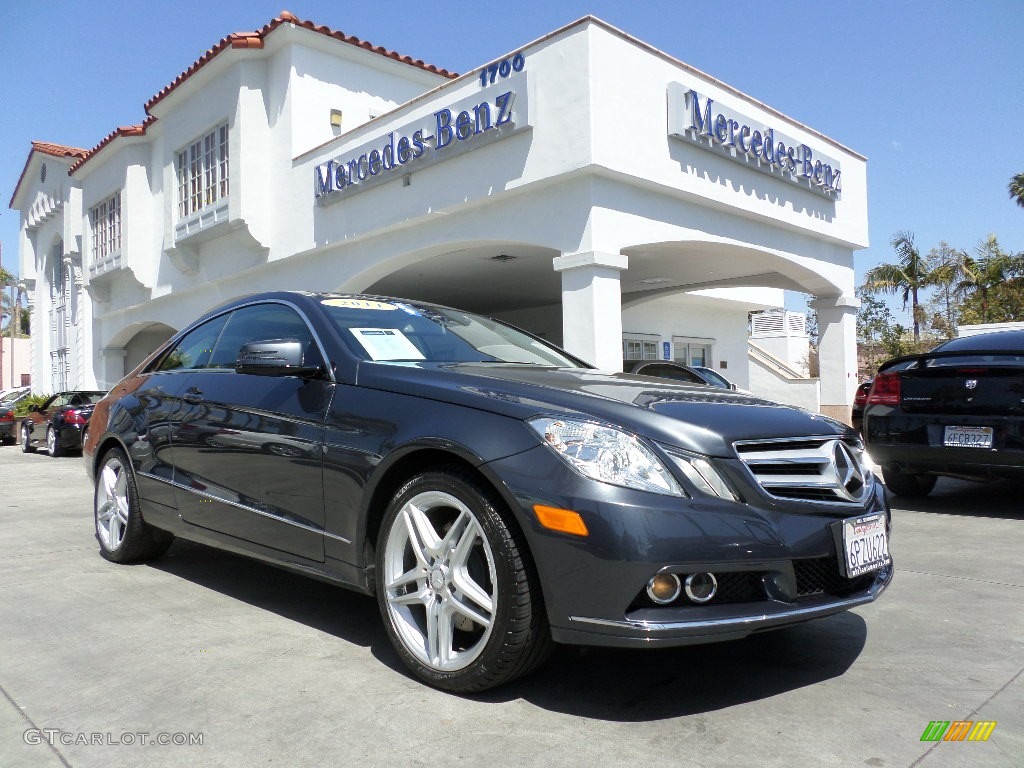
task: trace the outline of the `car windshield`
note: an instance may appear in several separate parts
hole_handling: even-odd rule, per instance
[[[352,352],[361,359],[379,361],[448,362],[491,362],[579,368],[580,364],[550,345],[502,323],[476,315],[441,307],[396,300],[375,300],[351,298],[326,298],[320,303]]]
[[[24,391],[13,391],[0,398],[0,405],[10,405],[28,393]]]

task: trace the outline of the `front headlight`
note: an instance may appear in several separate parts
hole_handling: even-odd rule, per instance
[[[637,436],[612,428],[592,423],[565,419],[535,418],[527,422],[553,451],[583,475],[595,480],[634,489],[675,496],[685,496],[684,492],[658,457],[638,440]]]

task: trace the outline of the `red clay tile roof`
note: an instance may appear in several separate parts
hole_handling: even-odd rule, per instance
[[[81,148],[67,146],[48,142],[36,141],[32,141],[32,149],[42,153],[57,157],[85,157],[89,152],[89,150]]]
[[[81,148],[62,145],[50,142],[32,141],[32,146],[18,181],[14,188],[11,200],[8,207],[13,207],[16,196],[30,164],[33,152],[37,152],[59,158],[78,158],[78,162],[88,156],[89,150]]]
[[[228,47],[237,48],[262,48],[265,37],[280,26],[286,24],[292,24],[367,50],[444,77],[455,78],[458,74],[424,62],[372,44],[328,27],[299,19],[287,10],[283,10],[281,14],[261,29],[253,32],[234,33],[222,39],[167,86],[145,103],[145,108],[147,112],[203,66]]]
[[[71,175],[109,143],[120,136],[144,135],[149,125],[157,119],[150,114],[151,109],[226,48],[243,49],[263,49],[265,37],[283,24],[292,24],[364,49],[395,60],[447,78],[457,78],[458,74],[378,46],[374,46],[368,42],[322,25],[316,25],[309,21],[303,21],[284,9],[279,16],[257,31],[233,33],[223,38],[167,86],[147,101],[144,106],[147,116],[141,125],[118,128],[90,150],[80,150],[80,159],[68,170]]]

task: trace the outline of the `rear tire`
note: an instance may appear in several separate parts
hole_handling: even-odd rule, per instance
[[[65,452],[59,441],[59,437],[54,427],[51,425],[47,427],[46,438],[47,454],[52,458],[57,458],[63,456]]]
[[[910,498],[922,498],[927,496],[935,486],[938,478],[934,475],[903,472],[892,465],[886,465],[881,468],[884,482],[889,491],[898,496]]]
[[[412,479],[397,491],[384,517],[377,542],[376,593],[387,634],[403,663],[420,679],[437,688],[460,693],[476,692],[498,686],[528,673],[546,659],[553,647],[539,584],[524,543],[501,514],[507,511],[496,494],[476,477],[456,466],[426,472]]]
[[[146,524],[142,517],[137,488],[127,456],[118,448],[112,448],[104,457],[97,472],[94,494],[94,519],[96,534],[102,556],[114,562],[123,563],[155,559],[164,553],[173,541],[171,534]]]

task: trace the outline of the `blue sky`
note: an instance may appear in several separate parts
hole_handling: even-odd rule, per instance
[[[462,3],[226,0],[80,3],[0,1],[0,197],[7,206],[34,139],[91,148],[116,127],[143,121],[143,104],[227,33],[261,27],[286,7],[296,15],[455,71],[466,72],[588,13],[598,17],[819,130],[868,157],[870,247],[856,255],[858,283],[870,266],[894,258],[888,241],[896,231],[910,230],[923,253],[944,240],[954,247],[970,249],[992,232],[1009,251],[1024,251],[1024,210],[1011,201],[1006,190],[1010,177],[1024,170],[1024,2],[1018,0],[902,2],[898,0],[731,2],[567,0]],[[16,269],[18,213],[0,209],[3,265]]]

